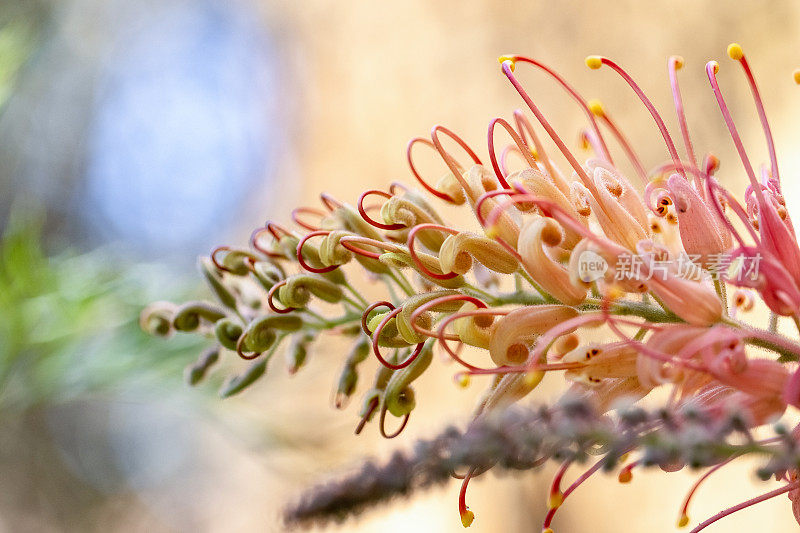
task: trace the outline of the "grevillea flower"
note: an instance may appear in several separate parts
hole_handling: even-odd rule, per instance
[[[343,410],[354,395],[362,395],[354,431],[359,434],[372,422],[386,439],[398,436],[408,424],[419,398],[413,382],[437,363],[434,348],[458,364],[455,380],[461,386],[485,380],[486,392],[461,440],[453,432],[421,446],[413,459],[399,454],[385,469],[366,468],[358,477],[322,490],[289,513],[290,521],[326,515],[337,517],[364,503],[432,484],[462,468],[463,485],[457,508],[465,527],[476,517],[466,504],[467,484],[491,468],[532,468],[551,458],[563,461],[551,485],[545,532],[568,496],[597,470],[618,468],[620,481],[629,482],[635,468],[657,465],[667,472],[688,467],[709,468],[691,489],[679,513],[679,526],[689,524],[689,503],[701,482],[731,461],[750,452],[767,454],[771,461],[758,472],[780,484],[763,495],[734,506],[696,526],[695,532],[738,510],[785,493],[800,524],[799,432],[777,427],[775,437],[756,441],[752,431],[779,419],[787,409],[800,409],[800,345],[795,334],[778,333],[778,316],[789,317],[800,327],[800,247],[784,201],[774,143],[756,82],[740,46],[733,43],[727,53],[742,68],[764,131],[771,161],[755,172],[715,77],[720,65],[709,61],[705,71],[750,185],[738,195],[716,174],[721,162],[712,152],[697,160],[677,79],[684,60],[672,56],[666,64],[683,145],[683,156],[654,105],[624,68],[606,57],[589,56],[586,65],[616,73],[651,114],[670,158],[648,169],[600,101],[588,101],[554,70],[535,59],[517,55],[500,57],[501,70],[528,108],[489,122],[487,158],[448,128],[437,124],[428,138],[412,139],[406,153],[417,187],[395,182],[386,190],[369,188],[352,205],[323,193],[320,206],[294,209],[292,226],[269,222],[252,233],[249,247],[220,246],[200,264],[216,302],[155,303],[142,313],[142,327],[158,335],[196,330],[216,343],[187,371],[191,383],[198,383],[220,358],[239,357],[253,362],[224,385],[221,396],[236,394],[262,377],[271,358],[285,344],[289,372],[297,372],[328,333],[352,338],[352,349],[343,356],[333,404]],[[515,74],[516,67],[539,69],[565,91],[587,117],[581,139],[591,155],[578,155],[566,146]],[[547,374],[560,374],[566,382],[559,409],[520,416],[508,407],[531,394]],[[434,181],[422,176],[414,162],[415,149],[431,149],[442,159],[444,177]],[[470,228],[453,227],[439,211],[446,203],[471,212],[476,223]],[[593,446],[606,454],[562,491],[562,483]],[[653,416],[629,407],[635,402],[649,402],[654,390],[666,390],[666,400]],[[760,300],[772,314],[767,325],[744,321]],[[356,281],[384,285],[385,296],[370,302]],[[361,385],[363,363],[371,357],[380,363],[369,387]],[[625,177],[617,162],[627,157],[636,175]],[[497,152],[498,125],[512,141]],[[559,157],[544,150],[543,133],[554,143]],[[387,415],[397,419],[395,432],[386,432]],[[745,445],[731,443],[732,431],[744,439]]]

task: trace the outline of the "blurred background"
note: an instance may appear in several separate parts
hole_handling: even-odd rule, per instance
[[[720,82],[754,161],[766,161],[766,149],[745,81],[724,54],[728,42],[741,42],[760,82],[785,176],[800,172],[800,154],[794,147],[800,121],[800,96],[790,74],[800,63],[800,5],[792,1],[744,1],[722,7],[711,0],[580,2],[509,1],[369,2],[234,0],[3,0],[0,4],[0,344],[0,531],[280,531],[279,509],[307,486],[352,466],[365,455],[382,457],[416,437],[431,436],[447,423],[465,421],[480,391],[449,388],[451,369],[427,372],[417,390],[420,409],[402,438],[388,443],[371,435],[353,436],[354,406],[341,414],[329,402],[337,363],[318,354],[303,373],[289,377],[277,364],[261,383],[236,398],[222,401],[207,387],[193,389],[183,384],[182,369],[203,347],[179,337],[169,342],[146,338],[135,323],[140,309],[155,298],[179,300],[202,292],[194,261],[220,243],[239,244],[267,218],[286,221],[294,205],[315,205],[323,188],[352,203],[363,189],[411,179],[405,163],[405,142],[439,122],[460,133],[473,146],[484,147],[487,121],[523,105],[499,70],[496,57],[509,52],[533,56],[555,67],[587,97],[600,97],[650,167],[665,159],[666,151],[647,113],[617,76],[584,68],[583,57],[597,53],[613,57],[636,78],[677,133],[666,74],[666,57],[678,53],[686,58],[681,84],[697,153],[712,150],[722,159],[721,179],[736,189],[743,178],[702,69],[707,59],[721,60]],[[694,477],[684,472],[668,475],[638,473],[630,486],[599,475],[569,499],[557,520],[557,531],[672,531],[682,497]],[[550,470],[513,478],[481,478],[470,486],[475,531],[539,531]],[[338,531],[460,531],[456,485],[368,513]],[[751,463],[734,464],[702,488],[691,513],[696,520],[759,493]],[[579,109],[545,77],[522,67],[517,72],[560,133],[578,151]],[[722,522],[708,531],[795,531],[789,503],[783,496]],[[785,184],[788,207],[800,205],[797,180]],[[553,398],[560,384],[546,382],[536,399]]]

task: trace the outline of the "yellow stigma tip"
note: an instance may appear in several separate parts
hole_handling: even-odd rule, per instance
[[[494,225],[487,227],[485,230],[485,234],[487,238],[493,239],[499,235],[499,228],[495,225]]]
[[[601,68],[602,64],[602,57],[594,55],[586,57],[585,62],[586,66],[592,69],[597,69]]]
[[[710,63],[712,67],[714,74],[717,74],[719,71],[719,63],[716,61],[711,61]]]
[[[688,525],[690,520],[688,516],[689,515],[683,514],[679,519],[677,525],[679,528],[683,528],[687,526]]]
[[[737,43],[731,43],[727,49],[727,53],[731,59],[738,60],[742,59],[743,55],[743,51],[741,46]]]
[[[681,56],[673,56],[674,61],[676,70],[681,69],[684,65],[684,58]]]
[[[468,510],[461,514],[461,521],[464,528],[470,527],[473,521],[475,516],[473,512]]]
[[[515,67],[516,58],[512,55],[503,55],[499,57],[498,56],[498,61],[501,65],[508,61],[510,62],[510,68],[512,72],[514,71]]]
[[[555,509],[561,506],[563,502],[564,498],[562,492],[557,492],[549,495],[548,501],[548,505],[549,509]]]
[[[793,73],[793,78],[796,84],[800,85],[800,69],[796,69]]]
[[[552,529],[551,528],[547,528],[542,530],[542,533],[554,533]]]
[[[456,382],[459,387],[463,388],[467,388],[470,384],[470,376],[466,374],[461,374],[457,376],[456,377]]]
[[[592,99],[587,102],[587,106],[594,116],[601,117],[605,116],[603,105],[600,101],[596,99]]]
[[[619,473],[618,479],[620,483],[630,483],[632,479],[633,476],[631,471],[627,469],[623,470]]]

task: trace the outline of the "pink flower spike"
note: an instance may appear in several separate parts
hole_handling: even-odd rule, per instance
[[[512,67],[513,63],[510,61],[504,61],[501,67],[503,72],[526,103],[537,119],[557,146],[587,188],[594,191],[594,186],[583,168],[561,139],[524,89],[513,73]]]
[[[687,120],[685,115],[683,102],[677,78],[677,70],[683,67],[684,59],[678,56],[671,56],[668,60],[668,68],[670,83],[672,90],[674,104],[688,159],[690,166],[696,167],[696,159],[689,134]],[[696,182],[696,175],[694,179]]]
[[[613,61],[605,57],[599,56],[590,56],[586,58],[586,65],[590,68],[597,69],[604,65],[608,66],[623,78],[623,79],[640,99],[650,113],[656,124],[666,144],[671,157],[676,165],[681,166],[681,162],[674,143],[663,120],[652,103],[643,92],[639,86],[625,70]]]
[[[587,102],[565,79],[549,67],[534,59],[524,56],[515,55],[510,57],[511,61],[527,63],[539,68],[553,78],[579,105],[589,121],[591,129],[596,137],[598,153],[598,155],[612,164],[614,164],[604,139],[597,125],[595,116]]]
[[[711,86],[718,103],[719,108],[749,179],[752,186],[756,189],[756,193],[759,198],[759,203],[763,203],[763,199],[759,184],[754,172],[748,156],[734,123],[732,117],[723,97],[716,78],[716,74],[719,68],[719,64],[715,61],[709,61],[706,65],[706,72]]]
[[[740,45],[736,43],[733,43],[728,46],[727,52],[731,59],[737,60],[741,65],[751,90],[762,127],[764,131],[771,162],[772,175],[779,184],[780,180],[777,159],[773,138],[762,100],[756,82],[749,65]]]
[[[589,108],[603,123],[612,133],[630,161],[643,183],[647,183],[648,179],[647,173],[639,157],[627,138],[619,127],[609,114],[600,101],[595,99],[588,102]]]

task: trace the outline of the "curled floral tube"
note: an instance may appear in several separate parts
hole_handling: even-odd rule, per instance
[[[708,326],[721,321],[723,310],[722,303],[714,290],[705,283],[683,279],[668,272],[662,278],[661,274],[651,276],[647,282],[648,288],[663,301],[670,310],[687,322],[694,325]]]
[[[269,290],[267,294],[267,302],[268,306],[274,313],[281,314],[286,314],[291,312],[297,310],[296,308],[287,307],[281,308],[277,307],[274,302],[275,293],[282,287],[287,284],[287,280],[281,280],[281,281],[273,285]]]
[[[648,223],[642,206],[642,202],[629,186],[616,179],[614,175],[605,168],[598,166],[594,169],[592,176],[596,193],[588,195],[588,199],[594,213],[607,236],[611,239],[629,249],[633,250],[639,241],[650,237]]]
[[[494,324],[494,318],[498,316],[505,316],[509,311],[477,307],[473,310],[460,311],[446,318],[440,323],[437,335],[438,342],[452,359],[465,368],[468,374],[491,374],[498,375],[512,371],[512,367],[505,365],[493,368],[481,368],[466,362],[454,351],[447,344],[446,328],[451,322],[456,324],[455,328],[459,342],[475,344],[489,342],[491,338],[484,340],[479,337],[475,341],[474,333],[469,331],[469,326],[459,326],[470,319],[474,319],[466,323],[474,322],[478,323],[492,321],[488,327],[490,331],[488,337]],[[481,328],[485,330],[487,326],[476,326],[479,336]],[[464,306],[474,306],[469,300]]]
[[[392,370],[399,370],[407,367],[413,364],[422,351],[425,344],[424,341],[418,343],[410,355],[401,362],[396,364],[388,361],[381,355],[379,345],[386,326],[392,321],[394,321],[393,325],[395,330],[399,332],[395,318],[402,312],[402,308],[394,308],[388,313],[376,316],[374,320],[377,323],[372,334],[372,343],[373,353],[382,365]],[[406,342],[404,338],[402,342]]]
[[[522,188],[529,193],[535,196],[549,199],[571,214],[577,220],[584,224],[586,223],[586,219],[585,215],[581,215],[576,205],[569,197],[565,196],[551,180],[540,171],[529,169],[509,177],[514,179],[515,184]],[[565,229],[565,238],[563,244],[563,248],[572,249],[581,240],[581,236],[572,230]]]
[[[609,344],[596,344],[581,346],[563,356],[560,360],[566,363],[575,363],[581,365],[576,368],[566,372],[565,377],[569,379],[583,383],[591,387],[600,384],[604,379],[627,378],[635,376],[638,353],[635,348],[624,343],[611,343]]]
[[[359,197],[357,204],[358,211],[362,218],[368,223],[377,228],[385,230],[399,230],[408,227],[404,224],[400,223],[385,224],[374,220],[366,214],[366,210],[363,205],[364,199],[369,195],[378,195],[390,200],[394,195],[375,189],[370,190],[366,191]]]
[[[388,225],[402,225],[402,228],[388,234],[395,240],[401,242],[407,239],[408,230],[420,224],[443,224],[441,217],[420,192],[410,189],[404,189],[402,193],[394,193],[381,207],[381,216]],[[429,249],[437,252],[444,238],[440,233],[433,231],[428,232],[422,232],[419,236],[422,243]]]
[[[525,225],[520,234],[518,248],[522,261],[522,266],[532,278],[550,294],[562,303],[569,305],[576,305],[582,302],[586,296],[586,287],[572,285],[569,271],[558,261],[550,255],[557,253],[557,247],[563,242],[564,232],[557,222],[550,218],[536,217]]]
[[[280,331],[287,332],[291,332],[300,330],[303,324],[302,320],[296,315],[283,316],[277,315],[268,315],[259,318],[249,323],[239,338],[236,344],[236,350],[240,357],[244,359],[254,359],[274,345],[278,338]],[[250,351],[249,355],[244,353],[244,349]]]
[[[329,281],[323,278],[304,274],[288,277],[278,291],[278,296],[281,302],[285,305],[296,309],[306,307],[310,301],[312,296],[329,303],[338,303],[343,297],[343,292],[340,286]]]
[[[489,348],[489,353],[493,361],[498,365],[521,365],[529,360],[530,350],[537,338],[557,325],[577,316],[578,312],[572,307],[557,305],[545,305],[532,308],[521,308],[506,315],[496,322]]]
[[[527,143],[526,136],[530,136],[536,153],[537,161],[541,161],[541,164],[536,167],[545,172],[561,191],[566,194],[569,190],[569,183],[552,163],[532,125],[522,110],[518,109],[513,112],[514,118],[520,138]]]
[[[411,268],[418,272],[421,276],[435,285],[450,289],[454,289],[462,287],[466,281],[463,276],[456,273],[446,273],[436,272],[441,270],[441,266],[437,257],[429,254],[416,252],[416,256],[413,258],[409,250],[404,249],[393,252],[387,252],[381,256],[381,261],[385,264],[394,268],[399,269]]]
[[[211,255],[211,259],[218,270],[228,272],[234,275],[242,276],[247,274],[250,270],[250,264],[249,260],[255,261],[259,259],[257,255],[252,253],[250,250],[242,248],[233,248],[226,246],[221,246],[214,249]],[[217,257],[218,252],[226,252],[221,263]]]
[[[473,266],[472,261],[476,260],[490,270],[503,274],[512,274],[518,270],[519,264],[514,256],[506,251],[499,243],[486,237],[467,232],[460,232],[451,235],[445,240],[439,252],[440,262],[444,271],[449,271],[464,275],[471,271]]]
[[[452,261],[449,269],[441,264],[441,257],[439,268],[440,272],[435,272],[428,268],[420,258],[415,248],[414,243],[418,232],[428,230],[435,230],[455,235],[459,232],[438,224],[419,224],[412,229],[408,234],[407,243],[408,252],[417,269],[427,277],[439,280],[446,280],[454,278],[460,274],[464,273],[470,269],[468,267],[465,272],[456,272],[452,270]]]
[[[298,244],[296,253],[298,262],[302,268],[310,272],[319,274],[330,272],[336,269],[341,265],[338,264],[330,264],[319,268],[310,265],[304,260],[303,250],[304,246],[309,239],[316,236],[329,235],[329,231],[320,230],[318,231],[314,231],[303,237]],[[317,251],[317,255],[322,262],[322,259]],[[349,259],[350,256],[344,256]]]
[[[277,251],[275,244],[280,240],[281,236],[271,222],[268,222],[265,227],[257,228],[252,232],[249,241],[252,248],[268,257],[275,258],[281,258],[284,256],[281,253]],[[271,243],[269,248],[264,248],[260,237],[266,233],[269,233],[274,240]]]
[[[299,207],[292,210],[291,217],[294,223],[304,229],[310,231],[316,231],[322,228],[320,225],[313,225],[305,221],[301,217],[301,215],[310,215],[318,218],[321,225],[328,216],[328,213],[319,209],[311,207]]]
[[[426,190],[435,196],[447,202],[459,205],[464,202],[463,188],[466,188],[462,176],[463,169],[459,164],[443,147],[438,136],[440,131],[455,141],[468,155],[477,166],[482,164],[479,158],[464,140],[447,128],[437,125],[431,131],[431,141],[419,138],[410,141],[407,148],[407,159],[412,173]],[[451,171],[449,176],[452,180],[440,182],[440,187],[444,185],[445,193],[429,185],[419,174],[413,162],[411,151],[413,145],[418,142],[422,142],[436,150]],[[462,186],[462,190],[458,190],[458,185]]]
[[[437,333],[423,327],[420,323],[420,318],[430,311],[437,309],[444,312],[453,312],[458,311],[464,302],[470,303],[481,309],[486,309],[486,304],[477,298],[467,295],[455,293],[438,293],[432,298],[425,296],[419,297],[408,319],[409,324],[417,334],[423,335],[429,337],[438,337]]]
[[[445,320],[453,323],[453,329],[459,340],[463,343],[485,349],[488,349],[492,333],[491,330],[496,316],[503,313],[502,311],[479,308],[474,302],[466,301],[456,314],[450,316]],[[440,331],[444,331],[447,325],[444,320],[440,325]],[[445,349],[449,352],[450,350],[444,342]]]
[[[501,118],[496,118],[490,122],[488,134],[488,139],[490,158],[493,169],[501,186],[507,189],[511,187],[506,179],[506,176],[498,164],[494,144],[494,134],[495,126],[500,123],[512,138],[519,152],[532,169],[538,167],[536,160],[522,138],[506,120]]]
[[[647,341],[647,345],[654,350],[667,354],[677,353],[688,343],[693,339],[703,334],[707,330],[699,327],[682,324],[664,326],[660,331],[655,331]],[[677,382],[683,378],[684,367],[673,365],[651,357],[639,357],[637,361],[637,377],[644,387],[652,389],[660,385]]]

